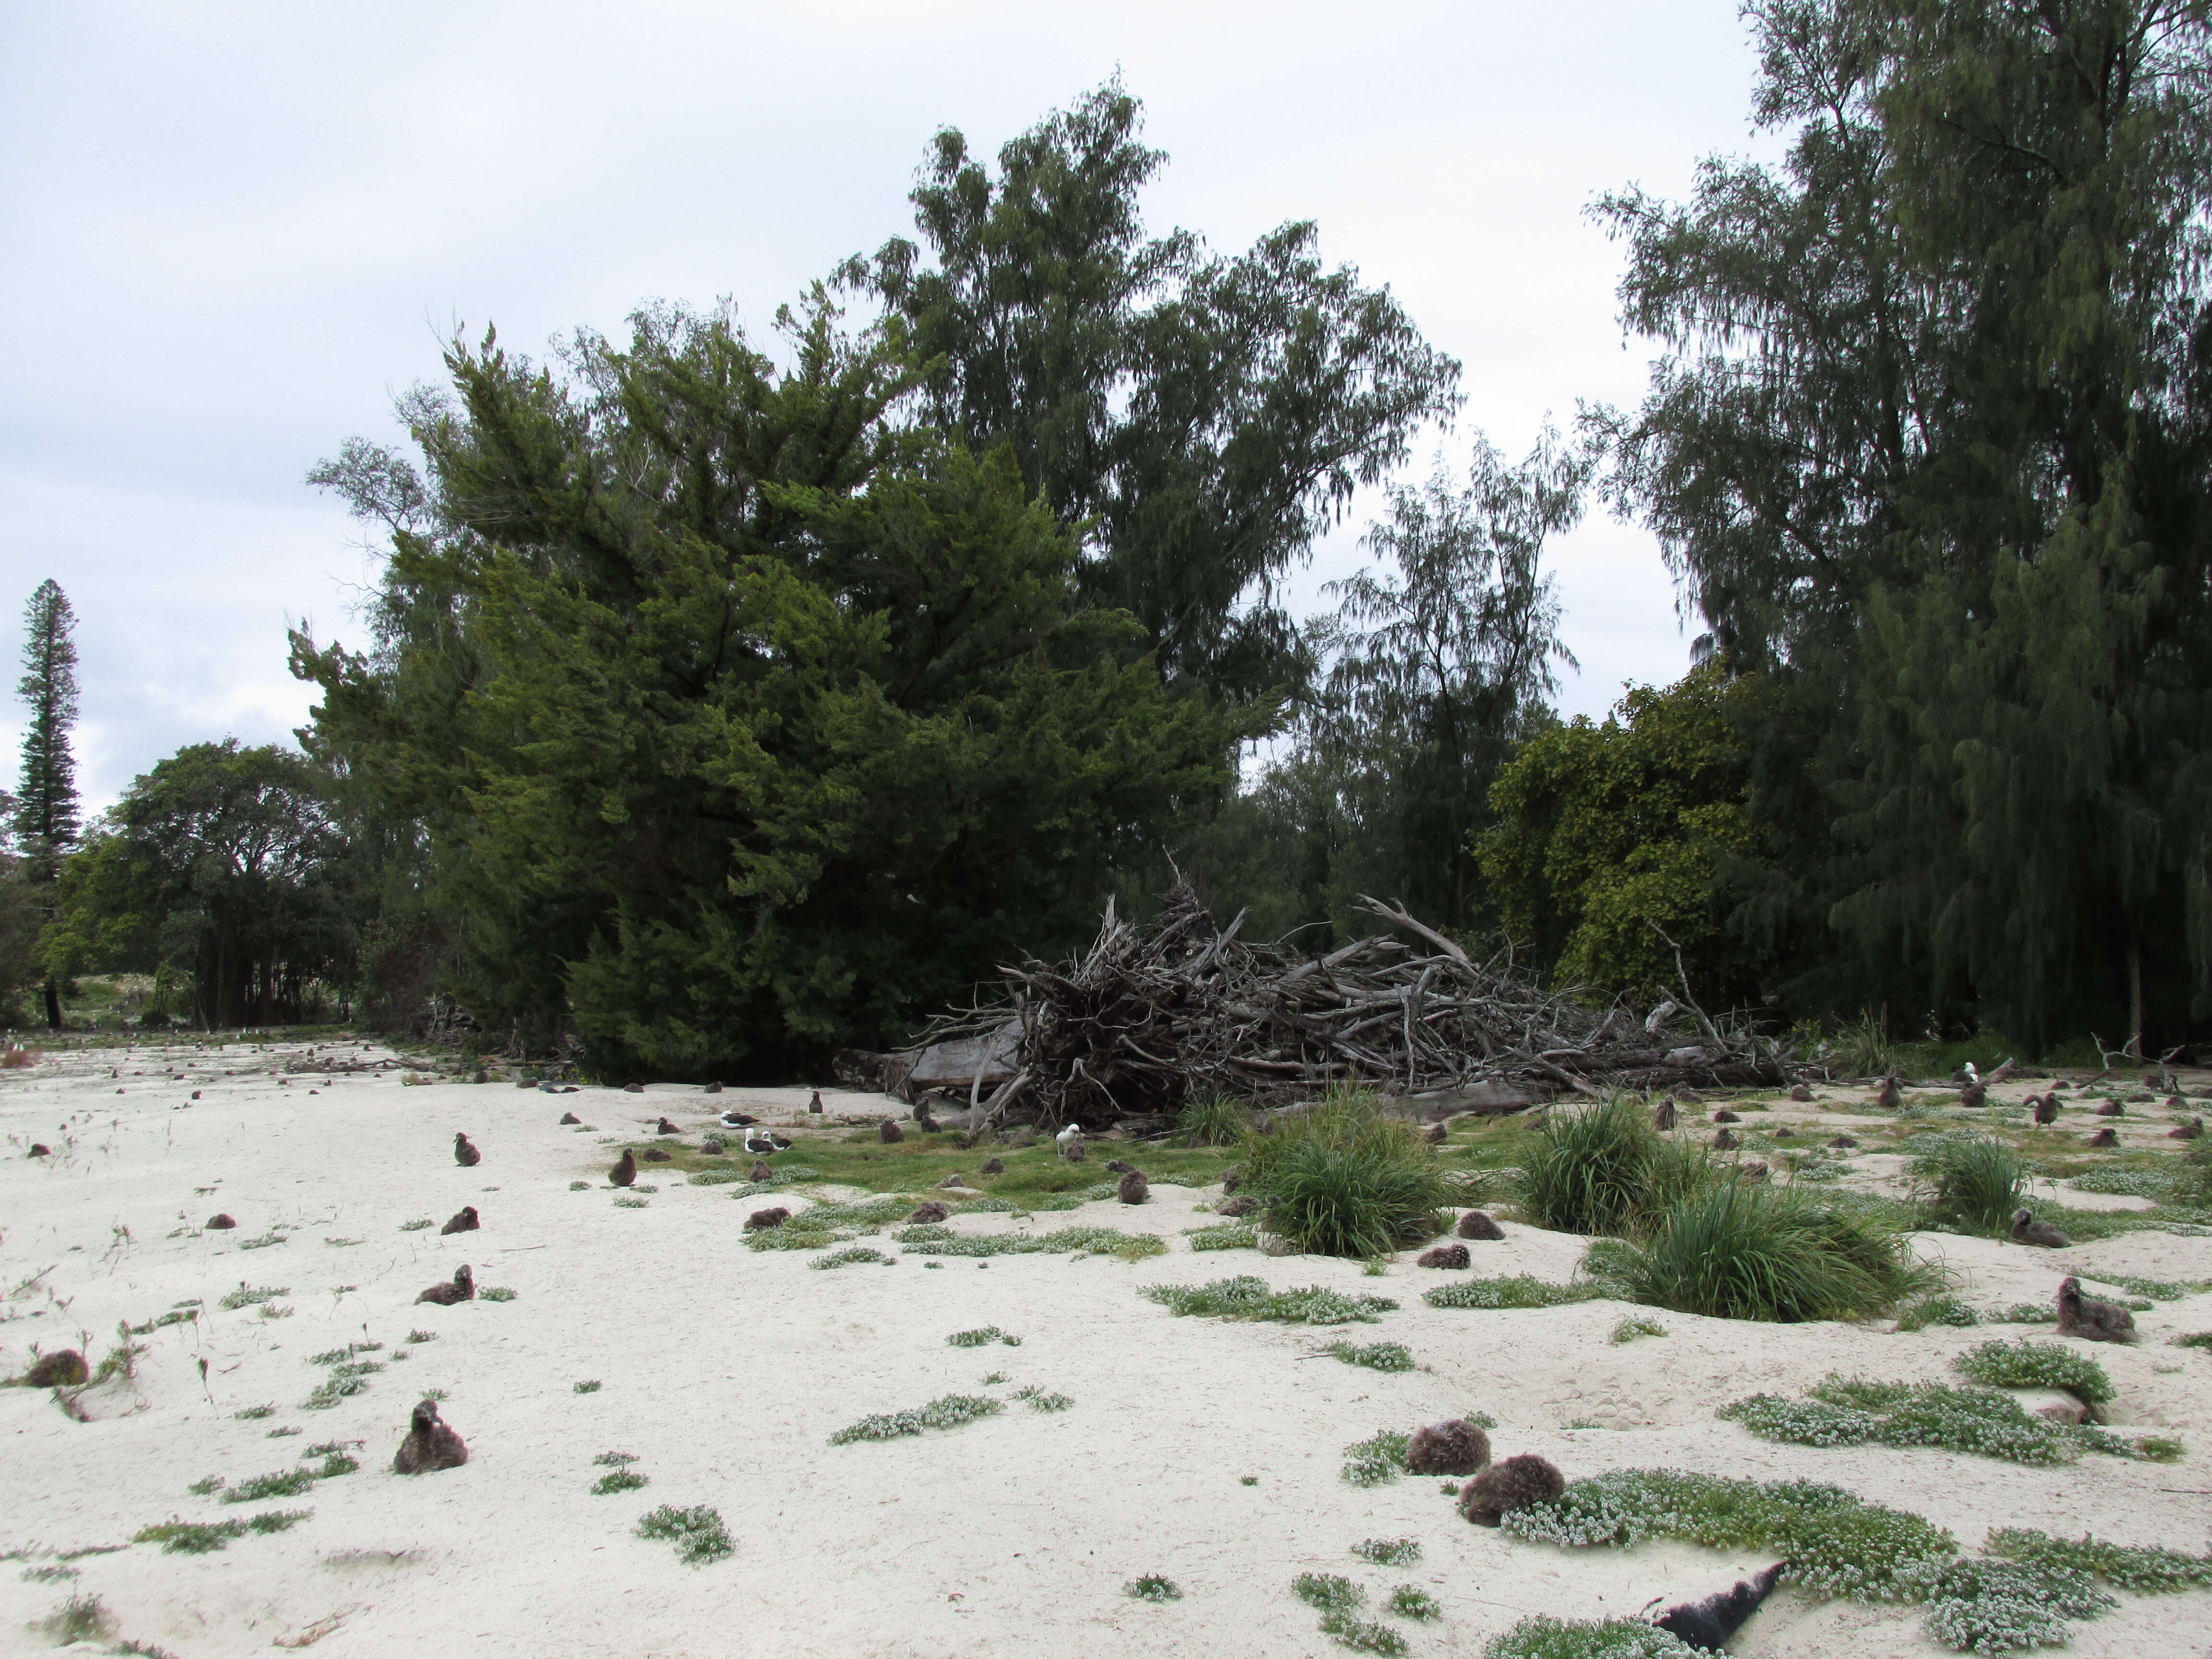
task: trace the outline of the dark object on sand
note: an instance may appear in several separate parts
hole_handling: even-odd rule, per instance
[[[1708,1652],[1724,1652],[1728,1642],[1771,1593],[1786,1564],[1778,1563],[1746,1581],[1740,1581],[1730,1589],[1698,1601],[1677,1605],[1653,1621],[1657,1627],[1669,1632],[1692,1648]]]
[[[86,1382],[89,1374],[88,1365],[82,1353],[74,1349],[64,1349],[39,1356],[20,1379],[23,1385],[36,1388],[48,1388],[81,1385]]]
[[[1740,1115],[1723,1107],[1711,1114],[1711,1120],[1715,1123],[1729,1124],[1741,1121]]]
[[[225,1231],[236,1228],[238,1224],[235,1219],[225,1212],[220,1212],[208,1218],[204,1224],[207,1230]]]
[[[564,1112],[558,1121],[558,1127],[580,1126],[581,1121],[572,1112]]]
[[[476,1296],[472,1271],[469,1265],[464,1263],[456,1270],[452,1281],[432,1285],[422,1291],[415,1300],[418,1303],[428,1303],[440,1305],[453,1305],[472,1298]]]
[[[763,1160],[757,1160],[748,1178],[754,1183],[769,1183],[773,1182],[774,1173],[770,1166]]]
[[[1474,1209],[1462,1215],[1455,1230],[1455,1234],[1460,1239],[1486,1241],[1501,1241],[1504,1237],[1499,1226],[1487,1212]]]
[[[1487,1436],[1480,1426],[1468,1419],[1452,1419],[1419,1428],[1407,1442],[1407,1467],[1413,1475],[1469,1475],[1477,1473],[1490,1462],[1490,1448]]]
[[[1495,1527],[1505,1513],[1558,1497],[1565,1491],[1565,1479],[1556,1467],[1539,1455],[1525,1454],[1513,1456],[1481,1471],[1462,1488],[1458,1506],[1463,1517],[1474,1523]]]
[[[2116,1149],[2118,1146],[2117,1133],[2114,1128],[2108,1125],[2098,1129],[2087,1144],[2091,1149]]]
[[[1662,1133],[1673,1131],[1678,1125],[1679,1115],[1675,1102],[1671,1097],[1662,1099],[1654,1109],[1654,1127]]]
[[[643,1086],[641,1083],[634,1080],[623,1085],[623,1092],[633,1094],[641,1094],[643,1091]]]
[[[1251,1213],[1258,1207],[1255,1200],[1248,1195],[1237,1195],[1225,1200],[1214,1206],[1215,1213],[1223,1217],[1236,1218]]]
[[[633,1184],[636,1177],[637,1162],[632,1152],[626,1148],[619,1159],[611,1170],[609,1179],[614,1185],[626,1188]]]
[[[456,1163],[464,1167],[474,1167],[481,1161],[481,1152],[472,1145],[465,1133],[458,1133],[455,1138],[453,1153]]]
[[[2075,1336],[2089,1340],[2128,1343],[2135,1340],[2134,1319],[2130,1311],[2113,1304],[2082,1296],[2078,1278],[2069,1277],[2063,1281],[2057,1297],[2058,1316],[2057,1334]]]
[[[939,1200],[927,1200],[906,1218],[908,1224],[933,1224],[944,1222],[950,1215],[950,1207]]]
[[[664,1115],[658,1120],[655,1133],[663,1136],[678,1135],[681,1133],[681,1130]]]
[[[994,1176],[1004,1173],[1005,1166],[1002,1159],[994,1156],[988,1160],[980,1166],[980,1174],[986,1176]]]
[[[1717,1151],[1735,1150],[1741,1144],[1734,1131],[1723,1127],[1715,1136],[1711,1143],[1712,1148]]]
[[[447,1222],[441,1230],[441,1236],[480,1230],[479,1214],[473,1206],[465,1206]]]
[[[1417,1259],[1417,1265],[1423,1267],[1439,1269],[1465,1269],[1469,1266],[1470,1259],[1467,1246],[1462,1243],[1435,1246],[1422,1253]]]
[[[752,1212],[743,1224],[745,1231],[761,1231],[780,1227],[790,1219],[791,1212],[786,1206],[774,1206]]]
[[[2069,1237],[2056,1227],[2034,1218],[2028,1208],[2021,1207],[2014,1212],[2009,1231],[2013,1242],[2033,1246],[2058,1249],[2069,1247],[2072,1242]]]
[[[1122,1204],[1133,1205],[1145,1203],[1149,1198],[1149,1182],[1142,1171],[1133,1168],[1121,1176],[1117,1190],[1117,1198]]]
[[[413,1474],[459,1467],[468,1461],[468,1449],[459,1434],[441,1420],[435,1401],[425,1398],[414,1407],[410,1429],[392,1462],[396,1474]]]
[[[884,1144],[898,1144],[904,1140],[903,1130],[896,1121],[887,1117],[879,1122],[879,1139]]]

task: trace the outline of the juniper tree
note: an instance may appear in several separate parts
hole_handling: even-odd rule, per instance
[[[70,732],[77,715],[76,653],[71,636],[76,617],[60,586],[48,578],[35,589],[25,610],[24,674],[18,688],[28,710],[13,825],[26,878],[46,890],[40,907],[51,915],[52,885],[58,879],[63,857],[79,838],[79,817]],[[43,987],[48,1027],[58,1030],[61,1025],[58,982],[49,974]]]

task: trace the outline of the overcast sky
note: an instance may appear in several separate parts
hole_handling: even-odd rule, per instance
[[[1395,289],[1428,337],[1463,361],[1468,404],[1458,432],[1425,437],[1421,459],[1462,459],[1474,426],[1517,455],[1546,416],[1638,394],[1650,352],[1620,332],[1613,295],[1622,254],[1583,213],[1595,193],[1632,181],[1679,196],[1700,155],[1751,149],[1745,118],[1753,63],[1731,0],[1451,0],[1450,3],[905,4],[820,0],[805,5],[475,0],[324,5],[12,0],[0,17],[0,616],[12,667],[21,600],[51,574],[76,605],[82,663],[81,785],[94,808],[185,742],[286,740],[312,702],[284,667],[287,621],[358,643],[357,598],[375,573],[353,526],[301,477],[351,433],[393,439],[392,395],[435,373],[441,337],[495,322],[503,343],[528,350],[580,324],[613,331],[641,299],[733,300],[757,324],[842,257],[912,228],[905,196],[932,131],[951,124],[987,151],[1116,70],[1147,107],[1146,137],[1172,157],[1146,205],[1156,229],[1180,223],[1228,251],[1290,218],[1317,221],[1325,256]],[[1561,698],[1566,712],[1602,714],[1626,682],[1673,679],[1687,661],[1672,586],[1647,535],[1600,515],[1553,550],[1569,643],[1583,664]],[[1292,584],[1300,614],[1359,556],[1355,521]]]

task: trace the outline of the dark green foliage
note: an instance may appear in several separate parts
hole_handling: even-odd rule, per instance
[[[1520,1207],[1532,1223],[1553,1231],[1621,1237],[1646,1231],[1656,1212],[1709,1187],[1717,1173],[1700,1149],[1656,1132],[1649,1109],[1623,1095],[1577,1110],[1555,1109],[1547,1115],[1522,1154],[1517,1194]]]
[[[1790,1322],[1863,1317],[1887,1312],[1901,1300],[1939,1287],[1941,1272],[1913,1261],[1903,1237],[1874,1218],[1747,1183],[1731,1182],[1678,1204],[1657,1218],[1650,1237],[1635,1245],[1607,1240],[1592,1248],[1585,1266],[1595,1279],[1638,1303],[1704,1316]]]
[[[1162,1603],[1182,1599],[1182,1592],[1171,1580],[1155,1575],[1149,1575],[1125,1583],[1122,1592],[1133,1599],[1158,1603]]]
[[[27,883],[37,893],[30,908],[9,903],[0,932],[0,968],[8,978],[0,989],[9,1001],[38,968],[31,954],[33,928],[54,913],[53,889],[64,856],[78,840],[79,819],[70,732],[78,711],[73,610],[58,584],[48,578],[33,592],[25,609],[24,674],[18,689],[27,708],[17,796],[6,799],[22,867],[4,872]],[[62,1026],[57,974],[68,972],[65,965],[46,971],[45,1012],[50,1029]]]
[[[1454,1198],[1435,1157],[1412,1125],[1386,1117],[1372,1097],[1346,1092],[1278,1121],[1270,1134],[1251,1134],[1244,1143],[1243,1185],[1260,1202],[1260,1224],[1310,1253],[1360,1258],[1385,1255],[1401,1246],[1425,1242],[1443,1229],[1443,1210]]]
[[[2191,1555],[2160,1547],[2118,1546],[2086,1534],[2079,1540],[2058,1539],[2031,1528],[1998,1528],[1990,1533],[1987,1546],[1991,1553],[2033,1565],[2049,1565],[2087,1573],[2114,1587],[2137,1594],[2158,1594],[2212,1587],[2212,1557]]]
[[[1970,1381],[1990,1387],[2050,1389],[2067,1391],[2093,1408],[2112,1400],[2115,1388],[2101,1364],[2062,1345],[2023,1340],[1985,1342],[1954,1360],[1954,1367]]]
[[[1911,1170],[1936,1217],[1974,1231],[1995,1235],[2007,1232],[2029,1188],[2027,1173],[2000,1142],[1985,1136],[1951,1136],[1912,1159]]]
[[[1241,1139],[1249,1130],[1252,1115],[1247,1102],[1219,1096],[1187,1101],[1177,1114],[1176,1133],[1184,1144],[1193,1146],[1231,1146]]]

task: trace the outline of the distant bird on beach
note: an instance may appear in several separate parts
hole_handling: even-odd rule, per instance
[[[647,1147],[639,1156],[641,1161],[647,1163],[667,1163],[672,1161],[671,1154],[658,1146]]]
[[[949,1217],[951,1212],[948,1206],[939,1200],[926,1200],[915,1208],[907,1218],[907,1224],[932,1224],[945,1222]]]
[[[1838,1134],[1829,1140],[1826,1144],[1829,1148],[1838,1150],[1845,1150],[1856,1148],[1859,1144],[1856,1139],[1847,1134]]]
[[[1214,1213],[1224,1217],[1237,1218],[1249,1214],[1257,1208],[1256,1201],[1248,1195],[1238,1195],[1228,1198],[1214,1206]]]
[[[1731,1589],[1697,1601],[1675,1606],[1653,1621],[1657,1628],[1668,1631],[1692,1648],[1708,1652],[1725,1652],[1728,1642],[1771,1593],[1786,1564],[1778,1563],[1746,1581],[1738,1581]]]
[[[1146,1202],[1149,1196],[1149,1186],[1147,1179],[1142,1171],[1133,1168],[1121,1176],[1117,1190],[1118,1200],[1126,1205],[1136,1205]]]
[[[723,1092],[723,1085],[718,1080],[712,1080],[704,1085],[702,1094],[714,1095]]]
[[[678,1135],[683,1132],[664,1115],[658,1120],[655,1133],[660,1135]]]
[[[1717,1151],[1735,1150],[1741,1143],[1732,1130],[1723,1127],[1715,1136],[1711,1143],[1712,1147]]]
[[[623,1091],[631,1094],[641,1094],[644,1091],[642,1083],[634,1080],[623,1085]]]
[[[52,1156],[52,1149],[45,1144],[33,1142],[29,1147],[27,1156],[33,1158]]]
[[[1433,1246],[1417,1257],[1416,1266],[1435,1269],[1465,1269],[1470,1265],[1469,1253],[1463,1243]]]
[[[879,1121],[879,1139],[884,1144],[899,1144],[904,1140],[903,1130],[895,1119],[886,1117]]]
[[[1960,1090],[1960,1104],[1962,1108],[1977,1109],[1984,1106],[1986,1100],[1986,1090],[1984,1085],[1978,1079],[1968,1083]]]
[[[235,1229],[239,1223],[226,1212],[219,1212],[207,1219],[204,1225],[206,1230],[224,1231]]]
[[[766,1128],[757,1126],[747,1129],[744,1141],[744,1151],[758,1158],[772,1157],[778,1152],[788,1150],[792,1143],[787,1139],[777,1137]]]
[[[469,1453],[460,1436],[441,1419],[436,1402],[425,1398],[414,1407],[409,1431],[393,1461],[394,1472],[403,1474],[413,1474],[459,1467],[467,1462]]]
[[[1808,1085],[1800,1081],[1790,1090],[1788,1098],[1796,1103],[1809,1103],[1814,1100],[1813,1091]]]
[[[1741,1121],[1740,1115],[1729,1109],[1723,1108],[1713,1112],[1711,1116],[1712,1121],[1723,1124]]]
[[[2203,1133],[2203,1119],[2200,1116],[2193,1116],[2186,1122],[2174,1126],[2166,1132],[2167,1138],[2186,1140],[2200,1138]]]
[[[940,1133],[940,1127],[932,1115],[928,1102],[925,1100],[917,1103],[913,1115],[914,1120],[923,1134],[933,1134]]]
[[[1005,1164],[1003,1159],[994,1156],[980,1165],[979,1173],[985,1176],[994,1176],[1004,1173]]]
[[[2030,1210],[2023,1206],[2014,1212],[2008,1234],[2014,1242],[2038,1247],[2060,1249],[2070,1247],[2072,1242],[2069,1237],[2056,1227],[2034,1218]]]
[[[1449,1130],[1446,1124],[1440,1121],[1431,1126],[1425,1133],[1425,1139],[1431,1144],[1443,1144],[1448,1138]]]
[[[1054,1135],[1055,1146],[1063,1157],[1079,1158],[1083,1139],[1083,1133],[1079,1125],[1070,1122]]]
[[[2054,1091],[2038,1097],[2030,1097],[2033,1121],[2038,1127],[2047,1127],[2057,1121],[2060,1107]]]
[[[416,1299],[416,1303],[428,1303],[441,1305],[451,1305],[473,1298],[476,1293],[471,1267],[464,1263],[457,1270],[451,1281],[434,1285],[422,1291]]]
[[[470,1140],[465,1133],[457,1133],[453,1152],[457,1164],[464,1167],[474,1167],[481,1162],[481,1152]]]
[[[479,1230],[480,1223],[477,1211],[471,1206],[465,1206],[447,1221],[440,1230],[441,1236]]]
[[[823,1113],[824,1109],[820,1091],[816,1090],[811,1091],[807,1109],[810,1114],[817,1115]]]
[[[1897,1078],[1893,1074],[1885,1078],[1876,1100],[1877,1107],[1885,1111],[1899,1110],[1902,1103],[1902,1096]]]
[[[636,1179],[637,1162],[631,1150],[626,1148],[610,1172],[609,1179],[614,1185],[626,1188],[631,1186]]]
[[[1490,1462],[1490,1444],[1484,1429],[1469,1419],[1449,1419],[1417,1429],[1407,1442],[1407,1467],[1415,1475],[1467,1476],[1477,1473]]]
[[[757,1161],[748,1178],[754,1183],[772,1183],[775,1173],[765,1161]]]
[[[720,1126],[725,1128],[737,1128],[750,1127],[759,1122],[756,1117],[732,1110],[722,1113],[717,1120]]]
[[[2073,1335],[2091,1340],[2126,1343],[2135,1341],[2134,1318],[2128,1310],[2113,1304],[2082,1296],[2078,1278],[2069,1277],[2061,1283],[2057,1299],[2058,1318],[2057,1334],[2061,1336]]]
[[[775,1206],[753,1212],[744,1223],[744,1231],[765,1231],[781,1226],[790,1218],[790,1211],[785,1206]]]
[[[1555,1466],[1540,1456],[1523,1453],[1485,1468],[1462,1488],[1459,1511],[1468,1521],[1495,1528],[1506,1513],[1559,1497],[1565,1490],[1565,1479]]]
[[[1671,1097],[1662,1099],[1654,1109],[1654,1121],[1656,1128],[1662,1132],[1672,1132],[1677,1126],[1679,1115],[1675,1103]]]
[[[2179,1093],[2169,1096],[2165,1103],[2166,1109],[2176,1113],[2186,1110],[2186,1102]]]
[[[1125,1173],[1134,1167],[1123,1159],[1116,1158],[1107,1162],[1103,1167],[1109,1172],[1118,1175]]]
[[[1479,1210],[1471,1210],[1462,1216],[1455,1228],[1455,1236],[1461,1239],[1483,1241],[1500,1241],[1504,1236],[1498,1224],[1488,1213]]]
[[[558,1126],[579,1126],[581,1121],[572,1112],[564,1112],[557,1121]]]
[[[2087,1144],[2092,1149],[2114,1149],[2118,1147],[2118,1142],[2116,1130],[2108,1125],[2098,1129]]]
[[[963,1173],[955,1171],[936,1184],[942,1188],[966,1188],[969,1184]]]
[[[2094,1109],[2095,1115],[2103,1117],[2116,1117],[2124,1115],[2124,1107],[2122,1102],[2115,1100],[2106,1100],[2100,1103]]]

